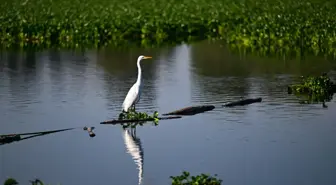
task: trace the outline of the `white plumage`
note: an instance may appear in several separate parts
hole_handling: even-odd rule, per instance
[[[129,153],[131,155],[135,163],[138,167],[139,172],[138,175],[138,183],[139,185],[142,184],[143,174],[143,167],[144,157],[144,153],[140,139],[141,138],[136,137],[135,133],[129,132],[130,131],[125,129],[124,132],[123,139],[124,137],[124,143],[128,154]]]
[[[137,60],[138,76],[137,81],[133,85],[128,92],[124,101],[122,105],[122,111],[128,112],[129,108],[133,106],[135,110],[135,104],[137,104],[139,102],[141,94],[142,88],[142,78],[140,62],[144,59],[149,59],[153,57],[146,56],[140,55]]]

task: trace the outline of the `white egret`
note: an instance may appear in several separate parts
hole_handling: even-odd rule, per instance
[[[140,99],[142,88],[142,81],[140,61],[144,59],[149,59],[153,57],[148,56],[144,56],[142,55],[138,57],[137,61],[138,75],[137,80],[134,85],[130,88],[122,105],[122,111],[128,112],[129,108],[133,106],[133,107],[135,111],[135,105]]]

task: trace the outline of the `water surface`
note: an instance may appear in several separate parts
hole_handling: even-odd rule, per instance
[[[0,146],[0,181],[2,182],[8,177],[14,177],[20,182],[25,183],[35,178],[39,178],[50,184],[108,184],[131,185],[141,183],[148,185],[162,185],[170,183],[169,175],[180,175],[183,169],[195,174],[203,173],[216,174],[223,180],[223,184],[238,185],[252,184],[259,185],[292,185],[296,184],[315,185],[332,185],[336,183],[336,149],[334,145],[336,128],[335,121],[336,104],[334,98],[325,110],[320,104],[302,105],[297,97],[287,94],[287,85],[298,82],[301,75],[316,74],[328,71],[334,80],[335,61],[322,57],[309,56],[301,59],[286,56],[270,57],[259,57],[230,51],[219,43],[200,42],[196,44],[154,49],[135,49],[124,51],[109,49],[86,51],[49,50],[41,52],[2,52],[0,58],[0,134],[32,132],[75,127],[74,130],[38,137]],[[159,126],[153,126],[151,122],[145,126],[137,128],[136,138],[132,138],[130,133],[119,126],[99,125],[100,121],[116,118],[121,109],[121,105],[128,90],[135,81],[137,76],[136,59],[141,54],[153,56],[153,60],[146,60],[142,62],[144,85],[142,96],[137,109],[151,113],[157,110],[161,113],[169,112],[190,105],[212,104],[217,107],[213,111],[176,120],[159,121]],[[229,108],[220,107],[225,103],[243,98],[254,98],[262,96],[263,102],[241,107]],[[95,126],[96,137],[92,138],[83,130],[83,126]]]

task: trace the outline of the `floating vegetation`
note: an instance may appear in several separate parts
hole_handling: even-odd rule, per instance
[[[333,98],[332,97],[336,90],[336,86],[330,79],[326,74],[323,74],[319,76],[311,76],[303,79],[302,83],[288,86],[288,93],[292,95],[292,93],[298,96],[305,98],[306,100],[302,101],[302,103],[309,103],[322,102],[329,101]]]
[[[158,125],[159,117],[158,117],[159,115],[157,111],[154,112],[152,116],[147,114],[146,112],[137,112],[131,109],[128,109],[131,111],[125,112],[121,112],[119,115],[118,121],[119,120],[134,120],[138,122],[134,125],[130,124],[132,123],[128,123],[122,127],[126,128],[130,126],[134,128],[137,124],[141,125],[148,120],[152,120],[154,124],[154,125]]]
[[[177,43],[185,41],[194,41],[208,38],[221,39],[231,44],[238,43],[244,46],[272,47],[276,49],[297,47],[304,48],[312,48],[317,51],[324,53],[334,52],[336,45],[336,6],[331,2],[280,0],[276,1],[266,0],[245,0],[241,1],[217,0],[212,1],[200,0],[171,0],[167,1],[161,0],[131,0],[127,1],[105,0],[88,0],[84,2],[77,0],[70,1],[64,0],[38,0],[34,1],[23,0],[19,1],[3,1],[0,10],[0,44],[4,47],[10,47],[14,46],[25,47],[29,45],[48,47],[55,45],[62,47],[99,46],[107,45],[126,46],[134,42],[146,46],[153,44],[161,44],[172,40]]]
[[[126,119],[122,120],[117,119],[107,120],[99,123],[102,124],[112,124],[112,125],[128,123],[141,122],[151,121],[155,121],[155,119],[153,118],[149,118],[140,120],[132,119],[134,120],[130,119]],[[156,119],[161,120],[176,119],[183,118],[180,116],[170,116],[168,117],[159,117]]]
[[[172,185],[195,185],[193,184],[202,185],[220,185],[222,181],[223,180],[218,179],[215,177],[211,177],[210,175],[204,174],[199,175],[195,176],[190,176],[190,173],[185,171],[183,171],[182,175],[178,176],[173,176],[169,177],[172,179]],[[217,176],[216,174],[215,176]]]
[[[335,86],[334,84],[326,74],[323,74],[323,75],[315,77],[316,76],[311,76],[303,79],[303,82],[300,84],[290,85],[288,89],[289,89],[289,92],[292,92],[300,94],[322,94],[333,93],[335,90]]]

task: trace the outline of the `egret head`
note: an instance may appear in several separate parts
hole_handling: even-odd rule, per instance
[[[138,57],[138,61],[140,61],[144,59],[151,59],[153,57],[149,56],[146,56],[142,55]]]

